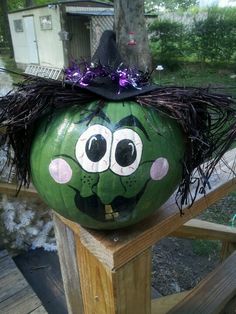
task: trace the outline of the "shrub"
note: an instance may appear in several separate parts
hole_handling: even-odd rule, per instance
[[[195,52],[199,60],[204,62],[206,61],[215,62],[219,62],[232,61],[233,54],[236,48],[236,9],[229,9],[209,8],[208,11],[207,18],[203,20],[194,20],[194,24],[192,28],[191,34],[189,38],[191,42],[192,52]]]
[[[178,66],[180,60],[183,56],[183,47],[185,44],[184,40],[185,36],[185,33],[183,24],[176,22],[172,22],[168,20],[155,20],[149,27],[150,36],[151,42],[150,46],[153,59],[156,64],[158,63],[163,65],[171,69]]]

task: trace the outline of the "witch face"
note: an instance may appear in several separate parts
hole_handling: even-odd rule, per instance
[[[122,104],[114,103],[108,103],[98,111],[96,103],[89,104],[85,110],[75,107],[56,113],[49,125],[46,120],[39,128],[32,146],[31,165],[33,181],[38,191],[50,206],[64,216],[89,227],[111,229],[128,225],[138,221],[152,212],[169,197],[176,187],[181,177],[181,167],[180,162],[183,156],[184,146],[181,132],[175,122],[159,115],[155,112],[141,107],[136,102],[127,102]]]

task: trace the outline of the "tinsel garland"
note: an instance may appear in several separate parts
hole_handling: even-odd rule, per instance
[[[2,223],[4,231],[4,242],[12,249],[23,250],[21,249],[27,250],[31,249],[42,248],[47,251],[56,251],[56,242],[53,227],[53,223],[50,211],[47,209],[41,207],[41,210],[38,210],[38,203],[31,198],[29,202],[25,200],[12,199],[4,195],[1,201],[1,206],[3,211],[0,217],[2,219]]]
[[[65,80],[69,81],[82,87],[86,87],[90,85],[98,79],[103,78],[109,78],[112,82],[117,84],[118,89],[118,93],[120,93],[122,88],[127,87],[132,87],[138,89],[142,89],[143,86],[149,84],[150,74],[138,70],[134,67],[127,67],[122,63],[116,68],[106,65],[99,64],[89,63],[85,61],[78,63],[74,61],[65,71]]]

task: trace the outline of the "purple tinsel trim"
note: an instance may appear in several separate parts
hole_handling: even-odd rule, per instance
[[[69,68],[65,69],[65,79],[75,84],[79,84],[82,88],[87,86],[92,85],[93,81],[97,80],[104,77],[108,78],[119,86],[119,88],[123,88],[131,86],[137,89],[142,89],[143,86],[149,84],[149,77],[148,73],[144,73],[134,68],[130,68],[126,67],[122,64],[116,69],[106,66],[100,64],[96,65],[92,63],[83,62],[79,63],[73,62]]]

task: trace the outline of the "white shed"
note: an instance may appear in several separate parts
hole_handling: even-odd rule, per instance
[[[114,13],[112,5],[95,1],[65,1],[42,6],[33,7],[12,12],[8,14],[14,51],[15,60],[19,68],[25,69],[27,65],[32,64],[48,67],[62,68],[68,65],[70,60],[83,58],[88,59],[94,52],[98,44],[101,35],[104,30],[113,28],[113,17]]]

